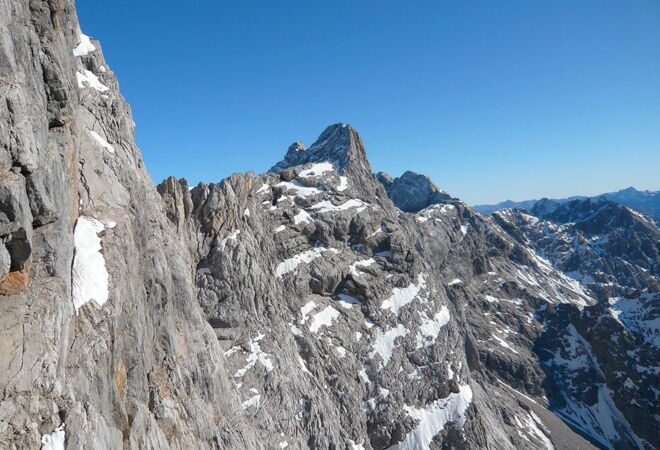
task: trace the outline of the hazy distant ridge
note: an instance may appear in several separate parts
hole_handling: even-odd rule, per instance
[[[630,207],[645,214],[651,215],[656,218],[660,218],[660,191],[650,191],[646,190],[642,191],[638,190],[633,187],[629,187],[615,192],[606,193],[591,197],[593,200],[605,199]],[[531,209],[540,199],[516,202],[509,200],[493,205],[476,205],[472,208],[483,214],[488,214],[502,209],[513,208]],[[557,202],[562,203],[578,199],[585,199],[590,197],[584,196],[573,196],[568,198],[556,199],[550,199]]]

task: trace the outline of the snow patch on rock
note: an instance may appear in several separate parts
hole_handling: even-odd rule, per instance
[[[407,335],[409,331],[404,325],[400,324],[396,327],[385,332],[377,331],[376,337],[372,346],[372,350],[369,354],[369,358],[374,358],[378,353],[383,361],[383,366],[387,366],[395,347],[395,340],[399,337]]]
[[[304,178],[321,176],[326,173],[334,171],[334,167],[332,163],[328,162],[323,162],[321,163],[314,163],[310,168],[303,170],[299,172],[298,177]]]
[[[529,442],[534,446],[534,442],[529,439],[528,436],[534,439],[541,441],[547,450],[554,450],[554,446],[551,441],[541,429],[538,425],[542,426],[542,422],[534,412],[530,411],[531,415],[527,414],[522,420],[516,415],[513,417],[520,436]]]
[[[338,192],[342,192],[346,190],[348,187],[348,178],[344,176],[340,176],[340,181],[336,189]]]
[[[372,258],[367,259],[354,262],[349,268],[350,272],[353,276],[360,276],[360,269],[363,268],[367,267],[377,262]]]
[[[342,211],[350,209],[355,208],[357,209],[356,214],[361,212],[365,210],[369,205],[365,202],[359,199],[351,199],[339,205],[334,205],[331,201],[327,200],[318,203],[309,208],[319,213]]]
[[[653,310],[660,300],[660,296],[657,293],[653,294],[645,292],[639,298],[633,299],[618,297],[609,299],[610,308],[610,312],[615,319],[630,333],[635,334],[639,334],[650,344],[656,348],[660,348],[660,316],[654,315]]]
[[[226,246],[230,242],[235,242],[240,234],[240,230],[236,229],[231,232],[228,236],[221,240],[219,247],[220,251],[224,251]]]
[[[417,337],[417,349],[421,348],[425,346],[429,346],[433,344],[438,336],[441,330],[450,320],[450,314],[448,308],[443,305],[438,313],[435,314],[433,318],[424,318],[420,327]]]
[[[331,306],[327,306],[327,307],[318,313],[313,316],[311,323],[309,327],[310,331],[316,333],[319,331],[320,327],[324,326],[329,327],[336,318],[339,317],[339,312]]]
[[[383,301],[381,305],[381,309],[388,309],[398,316],[402,307],[410,303],[419,295],[420,291],[426,287],[426,279],[425,275],[421,274],[418,277],[417,283],[412,283],[408,286],[404,288],[394,288],[391,297]]]
[[[102,92],[110,89],[103,84],[95,74],[90,71],[85,69],[82,73],[77,71],[76,75],[79,88],[83,88],[88,87],[96,90]]]
[[[264,334],[260,334],[249,341],[249,352],[246,358],[246,364],[243,368],[238,370],[233,376],[235,378],[239,378],[243,376],[259,362],[265,369],[267,373],[271,372],[274,367],[269,357],[270,355],[262,351],[259,343],[265,336]]]
[[[41,441],[41,450],[65,450],[65,435],[64,424],[62,424],[51,433],[42,436]]]
[[[260,394],[255,394],[257,395],[254,395],[250,398],[242,403],[242,407],[243,409],[247,409],[251,407],[259,408],[260,404],[261,396]]]
[[[291,192],[294,196],[302,199],[323,193],[325,189],[316,187],[308,187],[303,185],[295,180],[291,182],[282,181],[274,186],[277,187],[285,188],[286,193]]]
[[[300,323],[303,324],[305,323],[307,319],[307,315],[314,309],[315,309],[317,305],[314,301],[310,301],[304,305],[300,310],[301,314],[301,318]]]
[[[350,309],[355,305],[359,305],[363,304],[360,301],[353,297],[347,294],[341,293],[336,296],[338,297],[337,298],[338,304],[342,307],[346,309]]]
[[[294,223],[297,224],[308,223],[312,221],[312,217],[304,210],[300,210],[298,214],[294,217]]]
[[[419,408],[406,406],[405,409],[410,417],[418,421],[417,425],[406,437],[402,442],[391,447],[390,450],[405,450],[428,449],[435,435],[442,431],[447,423],[454,423],[461,428],[464,424],[466,419],[465,413],[470,405],[473,396],[472,391],[469,385],[464,385],[459,388],[459,393],[453,393],[444,399],[440,399],[423,408]]]
[[[79,36],[79,43],[73,50],[73,55],[78,57],[87,55],[87,54],[96,50],[96,48],[91,41],[89,37],[81,33]]]
[[[321,256],[324,252],[339,253],[339,251],[335,249],[323,247],[318,247],[306,251],[285,260],[276,266],[276,275],[280,278],[284,275],[295,270],[301,263],[308,263]]]
[[[88,130],[89,135],[103,148],[109,152],[111,153],[115,153],[115,150],[111,144],[110,144],[102,137],[99,134],[92,130]]]
[[[105,260],[102,253],[101,238],[97,235],[106,228],[100,221],[88,216],[79,216],[74,231],[74,246],[75,252],[72,270],[72,298],[76,312],[92,299],[101,307],[107,301],[109,293],[108,273],[105,264]]]

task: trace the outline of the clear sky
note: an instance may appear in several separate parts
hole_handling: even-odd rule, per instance
[[[362,134],[373,169],[397,176],[408,169],[429,175],[437,185],[471,204],[584,194],[591,195],[631,186],[641,189],[660,189],[660,0],[362,1],[263,1],[77,0],[82,31],[100,41],[107,60],[134,112],[137,141],[155,183],[170,175],[187,178],[191,183],[217,181],[235,172],[263,172],[282,157],[290,143],[299,140],[309,146],[327,125],[338,122],[350,123]]]

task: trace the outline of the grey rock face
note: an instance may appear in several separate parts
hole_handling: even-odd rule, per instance
[[[156,187],[151,183],[134,143],[132,118],[97,42],[80,33],[72,1],[0,1],[0,90],[7,101],[0,103],[0,370],[0,448],[24,449],[61,441],[67,449],[314,448],[326,449],[523,448],[658,448],[651,413],[656,410],[657,320],[657,229],[629,211],[608,212],[595,205],[575,205],[572,211],[541,218],[515,210],[484,217],[436,188],[426,177],[412,174],[380,184],[372,173],[361,138],[349,125],[331,125],[308,150],[297,142],[268,174],[236,174],[216,184],[202,183],[190,190],[186,181],[169,178]],[[404,198],[406,191],[425,200],[421,203]]]
[[[385,201],[386,193],[372,172],[361,136],[350,125],[338,123],[327,127],[312,146],[307,149],[300,143],[295,143],[289,147],[284,159],[271,168],[269,172],[275,172],[309,163],[315,163],[330,162],[340,175],[353,180],[353,189],[358,190],[370,197],[370,199],[380,202]]]
[[[427,207],[435,204],[454,203],[458,202],[458,199],[441,190],[433,183],[429,177],[409,171],[406,171],[401,177],[393,178],[383,172],[377,173],[377,179],[385,187],[388,196],[392,201],[396,207],[405,212],[415,213]]]
[[[579,391],[595,405],[601,404],[602,389],[607,389],[616,406],[635,428],[637,436],[653,446],[658,447],[655,419],[647,413],[660,407],[654,388],[660,381],[656,371],[646,369],[655,365],[659,355],[660,331],[655,323],[659,312],[659,266],[658,245],[660,234],[652,219],[624,206],[604,200],[596,201],[585,199],[563,204],[540,202],[531,210],[546,221],[520,210],[498,211],[492,215],[506,230],[516,230],[512,236],[546,257],[549,263],[582,285],[597,302],[583,309],[563,308],[546,317],[546,334],[537,342],[537,352],[548,369],[546,391],[556,394],[549,397],[555,409],[569,413],[576,410],[561,394],[567,390],[575,392]],[[549,356],[558,352],[577,352],[589,355],[590,363],[578,366],[562,364]],[[633,448],[644,445],[632,437],[632,443],[625,444]],[[570,333],[580,335],[579,342],[571,342]]]
[[[301,142],[296,142],[289,147],[284,159],[272,167],[269,171],[274,172],[287,168],[305,164],[305,163],[327,161],[331,162],[339,172],[343,174],[345,169],[350,165],[368,167],[368,162],[365,155],[361,138],[353,128],[346,124],[337,123],[326,128],[313,145],[307,150]]]
[[[80,33],[72,1],[0,1],[0,166],[0,258],[2,278],[0,288],[0,448],[35,448],[64,434],[66,448],[167,448],[258,447],[253,429],[248,432],[243,423],[229,423],[240,403],[230,387],[230,378],[222,369],[225,357],[198,304],[193,279],[193,262],[187,250],[177,243],[157,193],[146,172],[133,139],[133,125],[129,109],[118,92],[116,79],[103,59],[99,44]]]

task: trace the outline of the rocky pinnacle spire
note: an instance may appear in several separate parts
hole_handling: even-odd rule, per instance
[[[301,142],[293,143],[289,148],[284,158],[270,169],[270,172],[276,172],[288,168],[311,163],[331,162],[340,174],[347,176],[353,180],[354,185],[359,185],[366,196],[386,197],[385,193],[381,186],[376,180],[366,155],[365,147],[361,137],[357,131],[348,124],[337,123],[327,127],[315,142],[307,150]]]
[[[273,166],[269,171],[276,171],[312,162],[332,162],[338,171],[343,174],[348,169],[365,169],[370,173],[370,167],[360,135],[350,125],[338,123],[326,128],[312,146],[307,150],[299,141],[290,146],[284,159]]]

